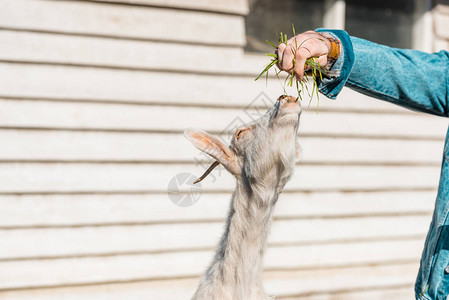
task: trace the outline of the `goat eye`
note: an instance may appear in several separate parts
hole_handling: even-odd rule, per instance
[[[236,136],[237,139],[239,139],[242,135],[245,130],[246,129],[242,129],[237,131],[235,136]]]

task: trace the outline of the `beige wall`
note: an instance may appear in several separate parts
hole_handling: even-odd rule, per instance
[[[0,20],[0,299],[189,299],[222,231],[228,200],[233,188],[233,179],[223,171],[204,181],[201,199],[192,207],[180,208],[170,202],[166,193],[167,183],[176,173],[189,172],[199,176],[203,169],[194,159],[204,159],[182,136],[185,127],[199,127],[215,133],[221,132],[238,117],[246,121],[256,110],[247,106],[263,92],[273,98],[283,92],[277,80],[271,77],[268,84],[252,80],[268,61],[265,56],[244,54],[244,15],[247,11],[246,1],[115,0],[116,4],[86,1],[2,0]],[[440,159],[447,122],[442,118],[420,115],[345,90],[336,102],[320,97],[320,110],[316,115],[316,98],[302,116],[299,138],[304,153],[295,175],[280,198],[266,257],[265,283],[268,292],[284,299],[410,299],[425,235],[429,224],[438,180]],[[444,20],[442,8],[435,21]],[[436,29],[438,39],[447,38]]]
[[[435,1],[436,5],[432,11],[435,36],[434,37],[434,45],[435,51],[444,50],[449,50],[449,34],[447,30],[449,23],[449,1],[442,0]]]

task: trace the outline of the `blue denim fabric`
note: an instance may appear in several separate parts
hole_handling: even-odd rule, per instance
[[[331,99],[335,99],[344,85],[361,93],[414,110],[431,114],[448,117],[449,113],[448,95],[449,87],[449,53],[445,51],[431,54],[418,51],[392,48],[350,36],[345,31],[337,30],[317,29],[317,31],[329,33],[341,41],[343,48],[343,53],[333,66],[331,71],[339,72],[338,77],[323,80],[320,84],[320,91]],[[416,299],[447,300],[449,292],[449,149],[449,129],[444,148],[441,173],[434,213],[421,258],[420,267],[415,286]]]

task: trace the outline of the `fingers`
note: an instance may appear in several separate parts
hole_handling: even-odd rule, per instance
[[[284,43],[281,43],[278,47],[276,53],[277,51],[278,59],[281,60],[283,59],[283,54],[285,50],[286,46]],[[277,64],[276,64],[279,69],[283,71],[282,64],[278,62]]]
[[[296,50],[294,48],[291,44],[287,44],[283,52],[282,60],[281,67],[282,65],[282,70],[289,72],[292,70],[293,66],[293,59],[295,58],[295,54]]]
[[[303,79],[304,75],[305,65],[306,61],[309,57],[313,57],[312,53],[309,49],[305,47],[300,47],[296,52],[296,62],[294,70],[296,78],[300,81]]]
[[[315,32],[311,31],[298,35],[287,42],[287,46],[284,42],[278,46],[278,58],[283,61],[277,64],[279,69],[291,73],[293,70],[297,79],[302,81],[304,75],[306,59],[317,56],[319,65],[325,66],[327,63],[327,57],[329,50],[329,48],[322,36]]]
[[[303,43],[300,47],[300,48],[304,48],[303,47],[308,49],[311,56],[308,57],[319,57],[324,55],[327,56],[329,51],[329,49],[325,42],[322,40],[314,37],[306,40]]]
[[[327,55],[322,55],[318,57],[318,63],[322,66],[326,66],[328,62]]]
[[[296,58],[295,70],[294,70],[297,80],[302,80],[304,76],[304,71],[311,68],[309,66],[305,66],[307,59],[314,57],[318,57],[318,63],[324,67],[327,63],[327,55],[328,49],[326,45],[317,39],[309,39],[304,41],[300,48],[296,51],[296,55],[295,60]]]

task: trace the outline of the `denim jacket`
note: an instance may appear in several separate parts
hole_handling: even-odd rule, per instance
[[[339,58],[332,67],[332,71],[340,75],[322,81],[319,85],[320,92],[334,100],[345,85],[361,93],[418,111],[445,117],[449,116],[448,94],[449,90],[449,53],[445,51],[431,54],[413,50],[407,50],[392,48],[350,36],[345,31],[337,30],[317,29],[318,32],[326,32],[339,39],[342,44],[343,50]],[[449,145],[449,129],[445,143],[438,192],[433,217],[426,240],[420,263],[420,267],[415,286],[416,299],[447,300],[449,292]]]

